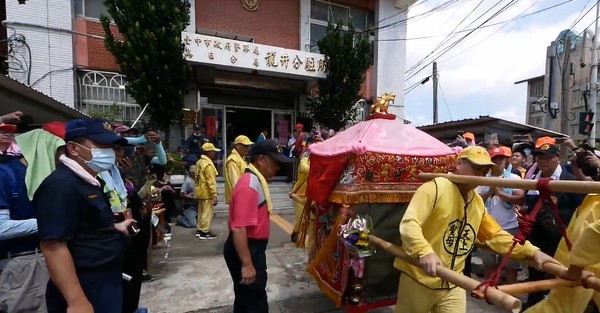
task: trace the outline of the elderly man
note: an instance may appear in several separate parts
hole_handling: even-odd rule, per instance
[[[119,223],[115,223],[111,206],[104,194],[103,182],[97,178],[99,173],[110,169],[117,162],[112,146],[128,144],[125,139],[114,134],[109,123],[99,119],[80,119],[67,122],[65,135],[66,153],[59,158],[60,163],[56,170],[42,182],[34,196],[33,202],[38,218],[38,231],[41,242],[41,248],[47,264],[51,279],[48,284],[46,292],[46,300],[48,312],[121,312],[122,304],[122,285],[121,281],[123,265],[124,239],[133,220],[129,219]]]
[[[231,193],[237,182],[246,169],[247,164],[245,158],[249,151],[252,144],[254,144],[247,136],[241,135],[234,139],[234,148],[231,152],[226,161],[225,180],[225,203],[229,204],[231,197]]]
[[[500,225],[487,213],[482,198],[473,190],[478,186],[471,184],[455,184],[445,178],[437,178],[420,186],[413,196],[399,227],[403,250],[410,256],[420,261],[421,269],[397,258],[393,265],[402,272],[399,284],[396,312],[427,313],[466,313],[466,294],[464,290],[436,277],[436,266],[442,265],[460,273],[465,265],[465,259],[474,246],[476,239],[501,255],[506,253],[512,245],[513,236],[501,229]],[[493,176],[498,176],[503,173],[491,159],[487,151],[481,147],[467,147],[458,156],[457,164],[453,174],[457,175],[484,176],[491,170]],[[518,245],[513,252],[513,257],[520,259],[531,258],[540,265],[553,259],[526,241],[525,245]]]
[[[233,313],[269,313],[266,288],[267,278],[267,268],[265,252],[270,232],[270,223],[269,216],[272,209],[272,205],[267,180],[271,178],[278,172],[280,164],[289,163],[291,159],[282,154],[282,150],[274,140],[264,140],[253,147],[251,154],[250,164],[236,185],[233,191],[230,205],[228,225],[230,232],[223,251],[225,260],[233,282],[235,296]]]
[[[202,155],[196,165],[195,182],[195,197],[199,200],[198,207],[198,220],[196,236],[202,240],[207,240],[214,239],[218,236],[210,232],[210,226],[213,216],[213,207],[218,204],[216,181],[217,171],[213,162],[217,157],[217,153],[221,151],[211,143],[206,143],[202,145]]]
[[[552,196],[555,200],[560,216],[555,216],[550,207],[546,202],[538,215],[537,220],[529,236],[530,241],[537,246],[544,252],[551,255],[555,254],[557,247],[562,237],[558,222],[558,217],[567,225],[568,225],[574,212],[581,203],[583,199],[582,195],[573,193],[557,192],[553,192]],[[533,154],[536,160],[538,172],[535,174],[534,179],[545,178],[549,178],[553,180],[575,180],[576,178],[567,171],[560,163],[560,149],[556,144],[554,138],[546,137],[542,137],[537,140]],[[539,198],[539,192],[536,190],[528,190],[525,195],[525,209],[528,214],[532,211]],[[524,305],[524,308],[529,308],[542,300],[547,292],[533,292],[528,295],[527,301]],[[530,267],[528,281],[534,281],[546,279],[546,273]]]

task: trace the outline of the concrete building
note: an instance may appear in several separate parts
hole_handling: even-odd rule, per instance
[[[75,91],[76,81],[74,75],[73,49],[72,26],[72,13],[71,1],[60,0],[28,1],[24,5],[15,0],[5,0],[6,19],[3,24],[6,28],[6,52],[9,77],[14,79],[43,93],[73,108],[76,102]]]
[[[579,134],[579,112],[591,110],[591,105],[588,101],[590,94],[591,60],[592,35],[588,30],[579,36],[571,31],[564,31],[547,47],[546,69],[543,75],[516,82],[515,84],[527,83],[526,112],[526,123],[530,125],[543,128],[565,134],[576,140],[588,138]]]
[[[194,78],[190,82],[191,92],[185,97],[185,108],[198,112],[198,122],[205,125],[208,134],[223,151],[228,151],[233,138],[242,133],[254,138],[264,128],[282,144],[286,144],[295,123],[303,122],[308,130],[312,122],[305,109],[306,98],[321,77],[325,77],[324,56],[318,53],[316,43],[324,35],[328,21],[351,20],[358,30],[372,30],[369,37],[373,45],[373,66],[368,70],[363,91],[364,98],[372,98],[384,92],[395,92],[398,98],[389,110],[402,118],[404,113],[404,82],[406,42],[397,40],[386,40],[406,37],[406,20],[409,6],[416,0],[191,0],[190,25],[182,35],[182,40],[187,46],[186,57],[194,70]],[[27,1],[23,5],[11,0],[6,2],[6,20],[8,43],[13,45],[14,63],[28,65],[9,69],[12,77],[58,100],[87,113],[108,108],[114,104],[123,107],[122,121],[131,121],[139,115],[141,108],[124,90],[128,79],[119,73],[119,68],[111,54],[104,47],[104,34],[98,17],[107,13],[102,0],[59,0]],[[171,141],[175,146],[191,132],[191,125],[171,129]]]

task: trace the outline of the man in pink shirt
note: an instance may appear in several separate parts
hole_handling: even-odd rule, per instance
[[[235,297],[233,313],[269,313],[266,290],[267,276],[267,269],[265,252],[270,232],[270,221],[269,217],[272,207],[267,181],[278,173],[280,163],[289,163],[292,159],[285,156],[276,141],[271,140],[265,140],[255,144],[251,152],[250,163],[245,172],[239,179],[232,192],[229,210],[229,236],[224,247],[224,257],[233,281]]]

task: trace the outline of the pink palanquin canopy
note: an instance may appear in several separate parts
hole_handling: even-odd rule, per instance
[[[443,143],[424,132],[417,129],[410,124],[404,124],[403,119],[373,119],[353,126],[322,143],[313,145],[310,148],[311,155],[327,156],[336,156],[342,154],[350,153],[359,155],[368,152],[388,154],[399,154],[409,156],[440,156],[454,154],[453,150]]]
[[[388,119],[376,118],[355,125],[322,143],[310,145],[310,172],[308,180],[307,196],[321,205],[327,201],[346,204],[363,203],[395,203],[408,201],[414,192],[422,183],[418,178],[420,172],[450,172],[455,164],[455,152],[448,146],[400,119]]]

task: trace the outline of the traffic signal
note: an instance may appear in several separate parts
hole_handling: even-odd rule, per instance
[[[579,115],[579,134],[589,136],[593,130],[594,124],[592,120],[594,113],[588,111],[586,112],[580,112]]]

